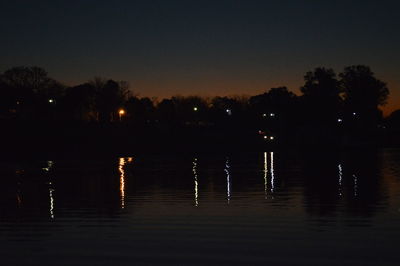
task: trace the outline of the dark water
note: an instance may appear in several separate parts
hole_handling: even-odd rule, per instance
[[[0,265],[152,265],[156,264],[191,265],[400,265],[400,150],[381,150],[337,153],[329,152],[289,153],[285,152],[210,154],[184,154],[142,155],[104,160],[70,158],[71,160],[2,162],[0,166]]]

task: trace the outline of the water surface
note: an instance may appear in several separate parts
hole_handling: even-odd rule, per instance
[[[398,243],[400,236],[400,150],[370,150],[357,152],[301,152],[223,153],[135,155],[128,157],[108,159],[83,159],[4,161],[0,163],[0,252],[2,265],[149,265],[160,264],[183,265],[267,265],[399,265]]]

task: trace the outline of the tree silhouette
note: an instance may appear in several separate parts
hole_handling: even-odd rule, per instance
[[[118,118],[118,109],[124,105],[125,101],[129,94],[129,91],[126,82],[117,82],[113,80],[106,80],[97,77],[89,83],[95,88],[95,105],[97,112],[98,120],[101,122],[107,122],[116,121]]]
[[[95,119],[95,90],[94,86],[88,83],[87,83],[72,87],[66,89],[65,95],[61,104],[63,108],[65,118],[75,120],[81,120],[86,121]]]
[[[303,100],[304,108],[306,112],[305,117],[311,122],[315,122],[319,124],[329,124],[333,125],[337,120],[339,115],[341,102],[340,93],[340,87],[335,72],[331,69],[320,67],[311,72],[307,72],[304,77],[305,83],[301,90],[303,94]]]
[[[9,102],[14,102],[17,106],[20,115],[25,116],[42,118],[50,112],[53,106],[48,103],[55,103],[57,99],[61,98],[63,94],[63,87],[60,83],[49,77],[47,72],[42,68],[34,66],[32,67],[26,67],[22,66],[20,67],[15,67],[5,71],[1,77],[2,82],[5,89],[10,91],[7,94]]]
[[[197,96],[191,96],[185,97],[179,96],[175,96],[171,98],[175,108],[175,113],[178,119],[182,122],[186,124],[197,124],[204,119],[207,113],[208,109],[208,105],[207,100]]]
[[[129,120],[136,124],[141,124],[141,125],[149,123],[153,117],[155,107],[151,99],[147,98],[130,97],[125,104],[129,118]]]
[[[358,65],[350,66],[345,68],[343,73],[340,74],[341,79],[341,83],[344,93],[346,111],[349,115],[353,114],[357,115],[359,120],[361,120],[363,125],[376,125],[377,119],[379,118],[380,114],[378,107],[386,104],[389,94],[389,90],[385,83],[376,78],[368,66]]]

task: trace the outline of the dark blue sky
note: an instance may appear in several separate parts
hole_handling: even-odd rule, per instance
[[[82,83],[96,76],[130,81],[132,89],[142,96],[156,96],[163,97],[179,94],[187,95],[192,94],[209,95],[256,94],[274,86],[286,85],[297,94],[306,72],[318,66],[333,67],[338,73],[346,66],[354,64],[368,64],[379,78],[387,82],[392,93],[387,111],[400,105],[400,30],[399,1],[334,1],[306,0],[254,1],[250,0],[178,1],[174,0],[152,1],[106,1],[96,0],[74,1],[34,1],[2,0],[0,4],[0,71],[19,65],[36,65],[44,67],[53,77],[71,85]]]

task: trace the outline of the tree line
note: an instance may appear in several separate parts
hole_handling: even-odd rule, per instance
[[[388,102],[389,90],[385,82],[378,79],[368,66],[356,65],[347,67],[339,74],[329,68],[319,67],[304,74],[304,84],[300,89],[301,95],[294,94],[285,87],[272,88],[261,94],[247,97],[241,96],[204,98],[196,96],[177,96],[161,100],[139,97],[130,91],[128,82],[95,78],[85,83],[74,86],[66,86],[49,76],[42,67],[14,67],[3,72],[0,76],[0,114],[3,119],[13,119],[21,121],[74,121],[107,124],[122,123],[140,127],[155,126],[168,128],[181,126],[194,127],[230,127],[244,129],[266,129],[283,134],[300,128],[332,130],[341,126],[348,129],[373,129],[382,125],[383,117],[380,108]]]

